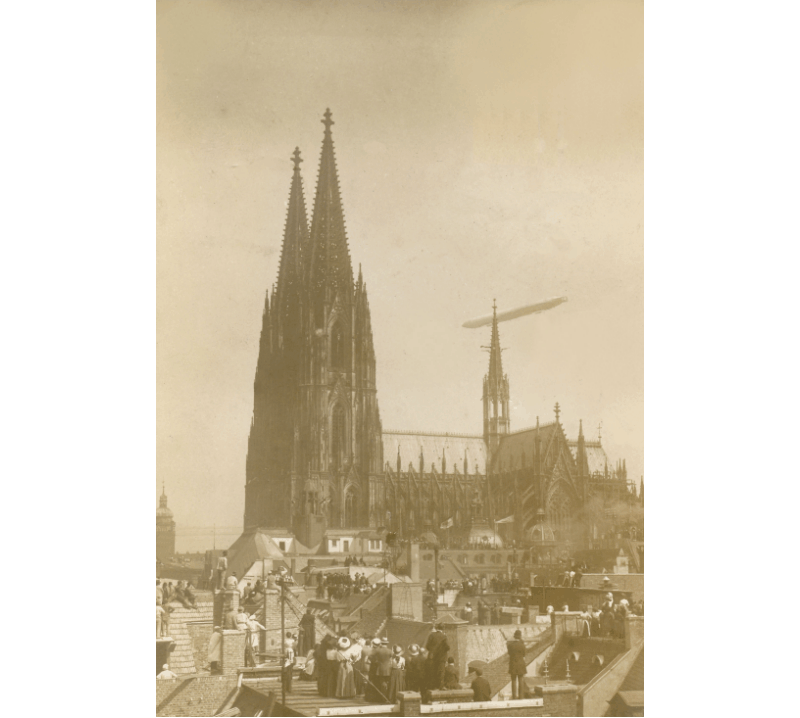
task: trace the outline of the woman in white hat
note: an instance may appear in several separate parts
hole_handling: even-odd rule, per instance
[[[398,645],[394,645],[392,651],[392,666],[389,681],[388,699],[391,704],[397,702],[399,693],[405,690],[405,670],[406,664],[403,652],[402,647]]]
[[[337,645],[336,660],[338,663],[338,672],[336,686],[335,697],[340,698],[352,698],[356,696],[356,692],[354,676],[353,665],[350,659],[349,650],[352,646],[349,638],[343,636],[338,639]]]

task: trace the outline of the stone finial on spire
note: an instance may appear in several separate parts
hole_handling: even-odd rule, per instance
[[[557,401],[554,408],[554,411],[556,419],[556,423],[560,424],[560,414],[561,412],[560,405]]]
[[[296,171],[299,170],[300,163],[304,161],[301,157],[301,153],[300,152],[299,147],[296,147],[292,155],[291,159],[294,164],[294,168]]]
[[[332,114],[329,108],[326,108],[324,115],[324,119],[320,121],[325,125],[325,130],[326,134],[330,134],[330,127],[335,123],[331,118]]]

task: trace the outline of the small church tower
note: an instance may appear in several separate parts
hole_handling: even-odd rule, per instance
[[[509,433],[510,429],[509,402],[509,384],[507,376],[503,374],[502,365],[502,350],[500,346],[496,306],[494,301],[491,337],[489,370],[483,381],[484,438],[487,448],[487,466],[491,464],[491,460],[498,448],[501,436]]]
[[[173,514],[167,505],[167,497],[162,483],[162,493],[160,497],[159,506],[157,510],[156,521],[157,534],[156,545],[156,557],[158,561],[164,562],[168,562],[173,559],[175,552],[175,534],[176,524],[173,518]]]

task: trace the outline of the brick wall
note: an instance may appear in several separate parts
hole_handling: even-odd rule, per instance
[[[235,630],[223,630],[222,635],[222,642],[220,671],[225,675],[236,675],[239,669],[244,667],[245,663],[245,652],[246,632]]]
[[[191,643],[194,664],[197,671],[203,671],[209,666],[208,655],[208,648],[213,631],[213,627],[211,621],[206,623],[193,623],[187,624],[187,628]]]
[[[237,687],[238,675],[228,676],[192,676],[168,680],[156,680],[157,705],[156,716],[195,716],[200,717],[213,716],[220,710],[227,700],[232,699]]]

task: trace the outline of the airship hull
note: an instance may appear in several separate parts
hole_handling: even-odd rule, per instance
[[[542,312],[555,307],[567,301],[567,297],[559,297],[497,313],[497,322],[506,321],[531,314]],[[462,326],[465,328],[477,328],[490,325],[494,315],[490,314],[485,316],[465,322]]]

